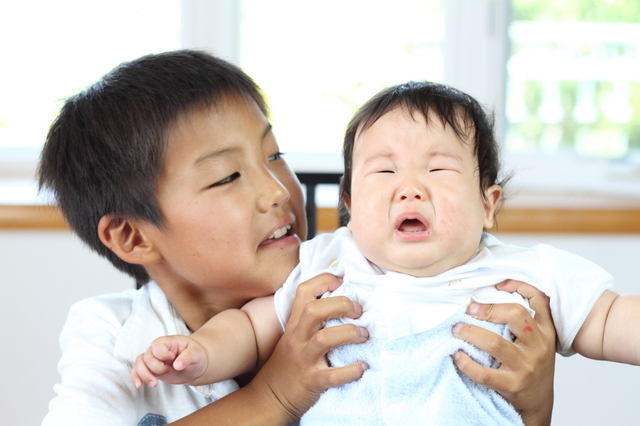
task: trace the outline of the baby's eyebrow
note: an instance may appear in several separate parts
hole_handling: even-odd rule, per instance
[[[394,158],[394,154],[392,152],[388,151],[381,151],[373,154],[365,158],[365,164],[372,161],[380,159],[392,159]]]
[[[445,157],[451,158],[455,160],[461,160],[462,158],[461,156],[455,153],[442,151],[436,151],[430,154],[431,159],[432,158],[440,156]]]
[[[459,161],[463,158],[456,153],[444,151],[433,151],[428,154],[428,158],[443,157],[451,158]],[[386,152],[380,152],[370,156],[365,160],[365,164],[375,160],[382,159],[394,159],[394,154],[390,152],[384,151]]]

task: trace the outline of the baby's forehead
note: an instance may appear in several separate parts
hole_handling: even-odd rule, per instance
[[[435,108],[428,105],[422,109],[415,107],[409,107],[402,105],[390,109],[381,114],[376,115],[372,115],[362,120],[355,135],[354,141],[356,145],[363,135],[380,126],[381,121],[387,123],[392,122],[400,133],[404,127],[412,126],[415,123],[419,123],[430,129],[436,128],[444,133],[453,133],[460,143],[473,145],[475,134],[475,128],[474,121],[463,108],[457,107],[446,116],[442,114]]]
[[[453,104],[449,105],[445,108],[438,108],[435,102],[424,101],[416,105],[409,105],[402,103],[391,107],[383,111],[377,110],[362,118],[361,122],[358,127],[359,132],[365,131],[383,117],[393,114],[401,113],[405,117],[414,120],[424,121],[427,125],[431,125],[435,123],[443,126],[447,125],[457,129],[472,131],[475,127],[474,121],[471,116],[471,112],[460,105]]]

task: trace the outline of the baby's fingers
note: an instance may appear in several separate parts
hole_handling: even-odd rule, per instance
[[[197,364],[204,361],[204,355],[201,356],[193,350],[186,350],[177,357],[173,363],[173,368],[177,371],[181,371],[185,369],[189,366],[193,364]]]
[[[157,386],[157,380],[155,376],[148,368],[146,364],[143,359],[144,355],[142,354],[137,357],[137,358],[131,372],[131,377],[133,381],[136,388],[142,387],[143,383],[147,383],[153,387]]]
[[[173,357],[168,358],[170,359],[164,360],[159,358],[154,354],[153,347],[150,347],[145,353],[141,355],[143,362],[145,366],[150,372],[156,376],[159,376],[171,372],[173,369],[171,365]]]
[[[167,337],[163,337],[155,339],[147,351],[152,356],[164,363],[169,363],[173,362],[176,357],[176,354],[180,351],[180,346],[178,340],[175,336],[171,336]]]

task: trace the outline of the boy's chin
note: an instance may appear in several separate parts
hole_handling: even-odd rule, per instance
[[[293,270],[295,269],[299,262],[299,251],[296,249],[295,251],[285,250],[290,253],[282,253],[282,255],[272,267],[270,275],[271,286],[274,288],[274,292],[283,285]]]

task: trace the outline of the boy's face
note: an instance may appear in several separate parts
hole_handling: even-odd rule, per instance
[[[351,217],[349,226],[359,247],[368,259],[384,269],[416,276],[433,276],[466,262],[476,251],[484,228],[492,227],[494,210],[501,194],[501,188],[494,185],[486,191],[488,202],[483,201],[479,188],[479,177],[472,142],[462,143],[448,125],[445,129],[438,118],[432,117],[428,124],[421,114],[415,113],[413,119],[405,109],[394,109],[381,117],[369,128],[357,135],[353,152],[351,199],[347,201]]]
[[[170,134],[163,170],[157,189],[157,199],[166,224],[159,229],[152,230],[152,240],[163,256],[163,278],[197,287],[215,289],[232,305],[240,306],[251,298],[272,294],[282,284],[298,262],[299,241],[306,239],[306,221],[300,184],[291,170],[279,154],[279,148],[267,119],[253,101],[235,97],[211,109],[200,109],[181,119]]]

